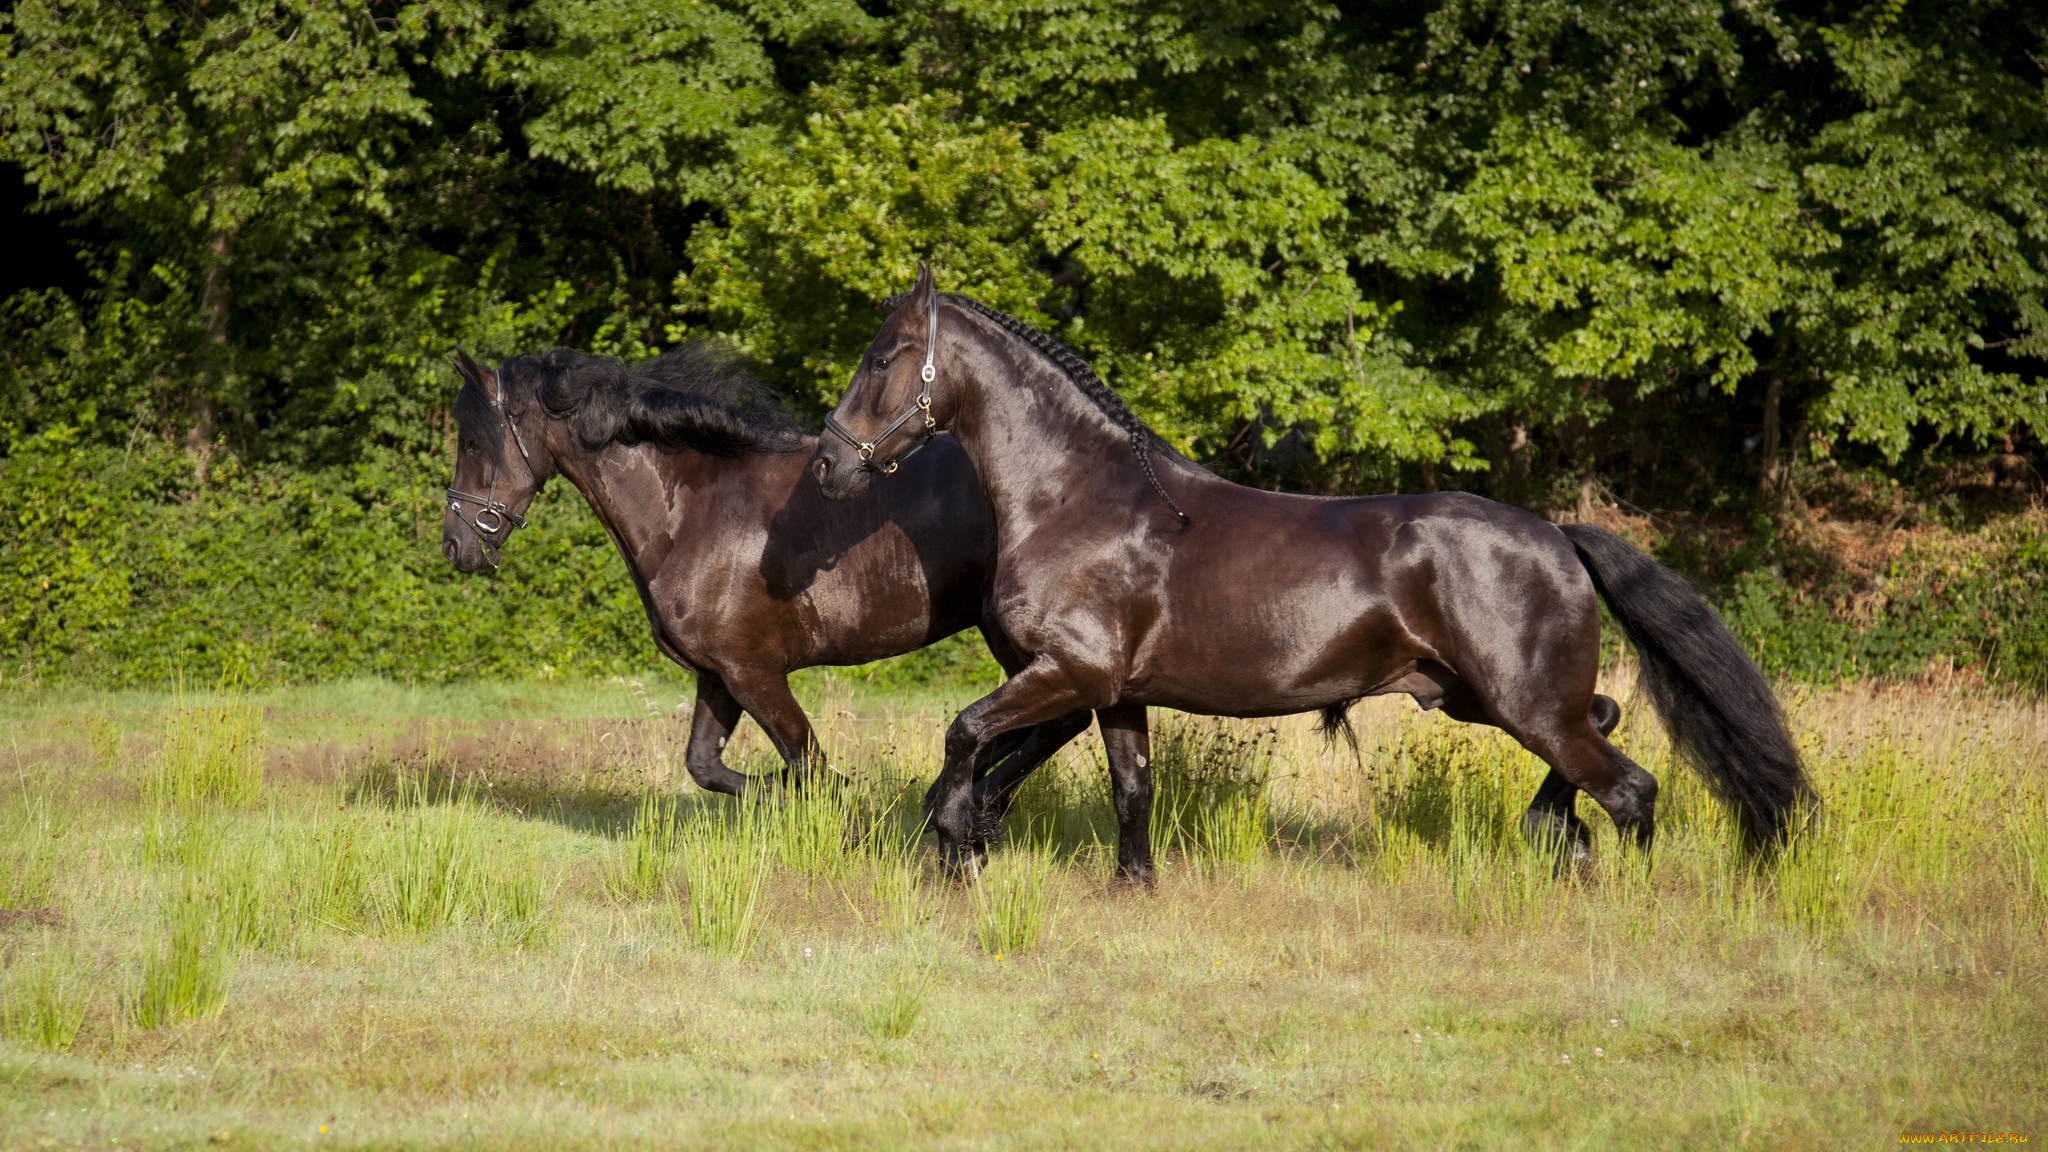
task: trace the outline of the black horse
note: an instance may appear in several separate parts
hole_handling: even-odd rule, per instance
[[[455,363],[465,382],[453,406],[460,439],[441,546],[449,561],[466,573],[491,565],[546,480],[560,472],[582,492],[628,565],[662,654],[697,674],[696,702],[686,760],[691,777],[705,789],[738,795],[755,782],[723,764],[722,752],[743,710],[760,724],[792,772],[809,772],[821,755],[809,721],[788,687],[787,673],[808,666],[856,664],[905,653],[977,624],[1000,663],[1014,672],[1025,660],[983,613],[993,568],[993,534],[964,453],[948,437],[936,440],[885,489],[850,506],[826,503],[803,477],[813,444],[768,389],[714,346],[690,345],[636,368],[565,349],[512,358],[493,373],[459,352]],[[989,750],[1007,777],[1019,779],[1087,725],[1086,711],[1060,717]]]
[[[1605,739],[1619,715],[1614,701],[1595,694],[1602,598],[1637,648],[1643,682],[1674,739],[1733,809],[1750,844],[1773,841],[1810,789],[1769,686],[1715,614],[1686,582],[1598,527],[1565,526],[1465,493],[1332,499],[1270,493],[1228,483],[1171,451],[1069,349],[1021,322],[958,295],[939,296],[922,266],[915,285],[874,339],[820,440],[813,469],[826,496],[856,499],[915,446],[947,428],[970,456],[997,529],[994,616],[1031,663],[955,719],[928,803],[944,857],[957,867],[976,849],[977,805],[971,768],[991,740],[1087,707],[1097,710],[1108,749],[1120,835],[1120,872],[1141,884],[1150,880],[1147,704],[1212,715],[1265,716],[1319,710],[1333,728],[1362,696],[1402,693],[1460,720],[1501,727],[1551,766],[1524,826],[1583,851],[1588,832],[1572,810],[1577,789],[1593,795],[1627,838],[1647,848],[1653,838],[1656,780]]]

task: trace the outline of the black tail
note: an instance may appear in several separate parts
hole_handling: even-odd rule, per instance
[[[1756,849],[1782,839],[1794,810],[1815,798],[1769,684],[1720,619],[1689,583],[1606,530],[1584,525],[1560,526],[1591,576],[1597,590],[1634,645],[1640,664],[1639,677],[1679,751],[1695,763],[1716,793],[1734,810],[1749,848]]]

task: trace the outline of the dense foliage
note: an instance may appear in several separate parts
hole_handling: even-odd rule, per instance
[[[588,674],[651,661],[630,584],[574,493],[554,492],[496,580],[455,578],[432,551],[448,454],[449,346],[497,356],[559,342],[634,357],[699,332],[726,333],[809,412],[827,405],[919,256],[933,259],[941,281],[1056,332],[1181,448],[1243,479],[1330,491],[1457,486],[1541,508],[1595,476],[1634,504],[1772,518],[1796,495],[1798,473],[1832,463],[1908,471],[1991,450],[2031,468],[2048,424],[2041,360],[2048,351],[2048,14],[2016,0],[1864,3],[1450,0],[1428,5],[1158,0],[757,0],[456,0],[328,6],[303,0],[13,0],[0,27],[0,153],[23,214],[0,348],[0,647],[31,676],[313,678],[364,671],[437,678],[549,667]],[[1778,588],[1723,580],[1743,620],[1792,619]]]

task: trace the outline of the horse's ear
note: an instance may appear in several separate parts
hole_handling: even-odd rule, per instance
[[[465,349],[458,346],[451,352],[449,359],[452,366],[463,379],[482,388],[486,387],[486,370],[476,363]]]
[[[921,258],[918,265],[918,271],[910,294],[910,301],[920,308],[924,307],[935,289],[931,266]]]

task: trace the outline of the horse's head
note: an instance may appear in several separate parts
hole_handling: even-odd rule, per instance
[[[451,360],[464,381],[453,408],[458,433],[455,464],[444,520],[442,552],[459,571],[467,573],[497,564],[498,555],[514,528],[525,526],[524,513],[553,469],[539,430],[535,403],[520,403],[515,397],[530,393],[504,372],[484,368],[459,349]]]
[[[939,303],[929,266],[920,261],[916,281],[878,333],[856,369],[838,406],[829,414],[810,468],[824,495],[838,501],[863,493],[874,474],[890,475],[902,459],[919,448],[944,426],[958,396],[959,373],[942,370],[937,363]]]

